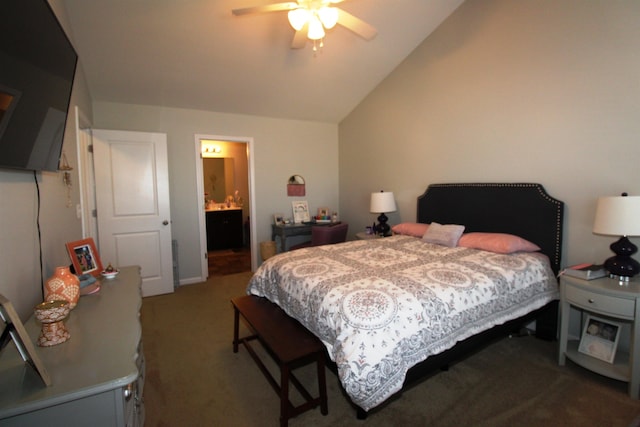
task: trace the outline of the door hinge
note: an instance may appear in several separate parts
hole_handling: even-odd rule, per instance
[[[91,144],[87,146],[87,149],[89,153],[93,153],[94,152],[94,148],[93,144]]]
[[[93,209],[91,212],[91,216],[95,218],[97,218],[97,209]]]

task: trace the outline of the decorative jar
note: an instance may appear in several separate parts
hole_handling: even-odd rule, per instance
[[[45,281],[45,301],[52,301],[57,300],[68,301],[70,305],[70,309],[73,309],[77,304],[80,294],[80,282],[77,276],[70,272],[69,267],[65,266],[56,267],[53,275]]]
[[[66,328],[63,321],[69,316],[70,306],[69,301],[48,301],[37,305],[35,308],[35,317],[42,325],[40,334],[37,341],[38,345],[44,347],[56,345],[65,342],[70,338],[70,334]]]

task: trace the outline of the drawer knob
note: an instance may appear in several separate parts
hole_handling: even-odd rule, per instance
[[[123,393],[126,401],[129,401],[130,399],[133,395],[133,383],[131,383],[124,388]]]
[[[587,300],[589,301],[588,302],[591,304],[595,303],[593,302],[595,301],[591,298]]]

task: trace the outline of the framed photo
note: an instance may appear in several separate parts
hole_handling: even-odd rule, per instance
[[[81,240],[67,243],[66,246],[76,274],[90,274],[97,278],[103,270],[102,264],[95,246],[94,240],[91,238]]]
[[[277,213],[275,214],[274,215],[274,224],[277,225],[284,225],[284,215],[281,213]]]
[[[298,223],[309,222],[310,220],[309,210],[307,201],[293,201],[292,203],[294,223]]]
[[[50,386],[52,383],[49,375],[37,354],[32,342],[12,305],[9,300],[0,294],[0,319],[4,324],[4,329],[0,337],[0,351],[7,344],[9,339],[13,340],[23,360],[35,370],[46,386]]]
[[[317,211],[318,213],[316,214],[320,217],[328,217],[331,215],[328,207],[319,207]]]
[[[578,351],[609,363],[613,363],[620,335],[621,325],[617,323],[590,315],[587,316],[579,346]]]

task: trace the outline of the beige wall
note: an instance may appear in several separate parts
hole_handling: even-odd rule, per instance
[[[640,54],[640,1],[527,0],[467,0],[350,114],[339,126],[340,150],[340,192],[342,213],[352,222],[351,234],[374,221],[374,215],[368,213],[369,192],[382,189],[395,192],[399,210],[390,216],[390,223],[415,220],[416,198],[431,182],[541,182],[548,192],[566,203],[564,265],[587,261],[600,262],[612,254],[607,247],[615,238],[591,235],[595,206],[598,196],[618,195],[623,191],[640,196]]]
[[[88,91],[81,67],[79,68],[74,83],[71,101],[70,115],[67,120],[63,149],[70,164],[74,169],[72,173],[71,206],[67,207],[67,195],[61,173],[51,172],[37,172],[37,187],[32,172],[12,170],[0,170],[0,193],[2,200],[0,204],[0,293],[10,300],[23,320],[32,314],[33,307],[42,300],[40,260],[40,248],[37,225],[39,220],[42,249],[42,276],[45,280],[52,274],[55,267],[61,265],[69,265],[70,261],[64,243],[82,238],[81,222],[76,216],[75,206],[79,203],[77,156],[74,107],[78,105],[89,119],[92,113]],[[65,12],[59,1],[51,0],[50,5],[67,31]],[[38,217],[38,186],[40,195],[40,212]]]
[[[415,199],[429,183],[452,181],[534,181],[542,183],[552,195],[566,201],[565,264],[601,260],[610,255],[608,247],[614,238],[591,235],[596,197],[624,192],[640,196],[640,143],[636,140],[640,134],[640,25],[640,2],[633,0],[620,1],[548,0],[467,0],[338,126],[332,124],[283,120],[190,110],[102,103],[92,106],[80,64],[71,100],[97,128],[167,132],[174,239],[180,241],[180,279],[187,281],[198,274],[197,213],[200,198],[196,193],[194,134],[206,134],[253,138],[258,241],[269,240],[273,212],[290,212],[292,199],[286,196],[285,183],[291,174],[301,174],[307,181],[307,196],[312,212],[320,205],[338,209],[341,219],[349,222],[352,235],[376,219],[368,211],[369,193],[382,189],[395,191],[400,211],[390,215],[390,223],[415,220]],[[0,292],[12,300],[23,318],[41,298],[36,191],[32,173],[0,170],[0,242]],[[63,243],[82,237],[80,221],[75,214],[75,205],[79,203],[75,135],[71,117],[67,125],[64,149],[73,168],[72,207],[67,207],[62,177],[57,173],[38,173],[42,205],[40,216],[45,279],[55,266],[69,263]],[[66,29],[65,10],[60,0],[49,1]]]
[[[195,134],[254,139],[254,152],[249,154],[255,164],[255,200],[257,231],[256,242],[271,240],[271,226],[274,212],[291,212],[291,201],[295,199],[306,199],[311,209],[320,206],[338,207],[338,150],[337,125],[332,124],[217,113],[205,111],[107,103],[94,103],[94,128],[162,132],[167,133],[172,224],[172,237],[179,243],[180,282],[192,283],[195,277],[200,277],[200,263],[198,225],[198,209],[202,208],[202,197],[196,192],[196,173]],[[291,198],[286,196],[286,184],[290,175],[298,173],[307,180],[307,196],[303,198]]]

